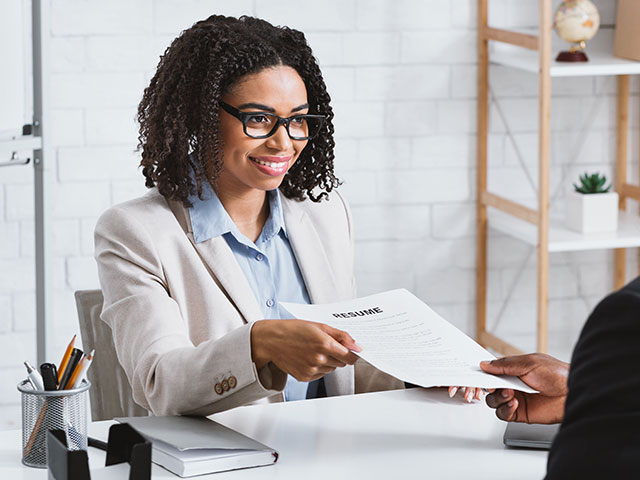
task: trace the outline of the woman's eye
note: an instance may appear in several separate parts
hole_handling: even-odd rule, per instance
[[[265,115],[254,115],[250,116],[248,121],[251,123],[257,124],[262,123],[267,123],[269,122],[269,118]]]
[[[296,125],[303,125],[305,122],[305,118],[301,116],[297,117],[292,118],[291,123],[295,124]]]

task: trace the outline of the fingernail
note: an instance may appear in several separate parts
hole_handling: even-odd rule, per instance
[[[505,390],[504,389],[501,393],[501,396],[504,398],[508,398],[509,395],[507,391]]]
[[[507,405],[507,406],[511,408],[512,406],[513,408],[514,402],[513,400],[512,400],[508,402]]]
[[[490,364],[490,362],[488,361],[482,361],[481,360],[480,365],[486,366]]]
[[[473,398],[472,391],[471,389],[467,389],[465,392],[465,399],[468,403],[472,403],[471,402]]]
[[[452,398],[454,397],[458,390],[458,387],[452,387],[449,391],[449,397]]]

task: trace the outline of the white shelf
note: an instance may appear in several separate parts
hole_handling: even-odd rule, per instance
[[[640,62],[622,59],[612,55],[614,48],[614,29],[608,28],[602,28],[592,40],[587,43],[586,51],[589,61],[576,63],[556,62],[555,58],[560,51],[569,49],[569,44],[563,41],[553,32],[552,37],[550,76],[555,77],[625,75],[640,74]],[[539,59],[537,51],[531,50],[492,40],[489,57],[492,63],[503,65],[533,73],[539,73]],[[533,35],[538,35],[537,29],[513,29],[518,32]]]
[[[551,218],[549,224],[549,253],[560,252],[637,247],[640,247],[640,217],[637,213],[620,212],[618,230],[614,232],[583,234],[567,229],[563,224],[563,219]],[[489,227],[525,242],[533,246],[537,246],[537,226],[492,208],[488,208]]]
[[[640,74],[640,62],[627,60],[598,52],[591,52],[587,51],[589,62],[570,63],[551,61],[550,76],[556,77],[595,76]],[[490,54],[491,63],[508,66],[536,74],[539,70],[539,63],[538,52],[515,47],[512,49],[497,51]]]
[[[11,151],[21,152],[26,151],[30,151],[42,148],[42,138],[29,135],[30,136],[18,136],[6,138],[0,138],[0,152]]]

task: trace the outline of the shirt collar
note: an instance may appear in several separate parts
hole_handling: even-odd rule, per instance
[[[258,241],[267,242],[282,231],[286,237],[286,230],[279,189],[275,189],[267,192],[267,197],[269,202],[270,212],[269,216],[264,226]]]
[[[200,243],[215,237],[230,233],[240,242],[254,244],[245,237],[239,230],[227,212],[214,191],[207,182],[203,182],[203,199],[198,198],[197,194],[189,197],[192,206],[189,211],[195,243]],[[263,243],[267,242],[281,231],[286,235],[283,212],[279,190],[275,189],[267,192],[270,210],[269,216],[256,243]]]

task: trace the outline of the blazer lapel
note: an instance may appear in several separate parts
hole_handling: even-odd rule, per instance
[[[327,303],[336,301],[336,284],[331,265],[326,255],[324,247],[314,226],[307,214],[295,206],[294,201],[288,200],[283,197],[282,201],[285,223],[288,237],[306,286],[310,299],[312,303]]]
[[[296,201],[286,199],[283,195],[282,200],[283,213],[288,237],[312,303],[329,303],[337,300],[336,284],[332,269],[319,235],[307,214],[296,205]],[[195,243],[188,210],[176,202],[169,202],[171,209],[218,285],[224,290],[229,298],[243,315],[245,322],[261,319],[263,315],[248,283],[230,248],[222,237],[215,237],[204,242]]]
[[[195,243],[189,215],[187,209],[177,202],[169,202],[171,209],[215,281],[242,315],[245,323],[263,319],[263,315],[255,298],[251,288],[225,239],[221,236],[215,237],[203,242]]]

